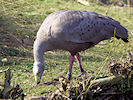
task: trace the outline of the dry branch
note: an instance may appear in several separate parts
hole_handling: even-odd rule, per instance
[[[0,73],[6,72],[9,68],[8,68],[4,70],[0,70]]]
[[[6,72],[5,70],[5,76],[4,89],[2,93],[3,97],[4,98],[8,97],[8,93],[10,90],[11,86],[10,85],[12,76],[10,71],[12,70],[8,69],[7,70]]]
[[[24,98],[23,89],[22,90],[18,84],[14,87],[11,86],[11,80],[13,76],[11,73],[11,69],[9,68],[0,72],[5,72],[5,78],[4,85],[0,85],[5,88],[2,90],[0,90],[0,99],[11,99],[15,100],[19,98],[21,98],[21,100],[25,99]]]
[[[82,4],[86,6],[90,4],[89,3],[87,0],[77,0],[77,2]]]

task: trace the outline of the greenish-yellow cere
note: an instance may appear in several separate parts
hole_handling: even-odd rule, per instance
[[[40,82],[40,77],[36,75],[35,76],[35,80],[37,83]]]

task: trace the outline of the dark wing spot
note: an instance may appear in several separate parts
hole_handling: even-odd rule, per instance
[[[84,33],[81,34],[84,35]]]
[[[95,30],[96,34],[98,31],[96,28]]]
[[[105,23],[102,24],[105,26]]]
[[[82,17],[81,20],[84,20]]]

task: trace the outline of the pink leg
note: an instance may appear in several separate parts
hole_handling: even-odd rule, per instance
[[[75,59],[74,56],[70,56],[69,59],[69,69],[67,75],[67,77],[70,81],[72,74],[71,76],[72,72],[72,68],[74,60]]]
[[[81,62],[79,53],[77,53],[76,56],[76,58],[79,64],[81,73],[85,71],[83,70]]]

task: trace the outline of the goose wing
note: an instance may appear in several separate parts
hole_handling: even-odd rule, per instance
[[[47,22],[48,23],[44,23],[46,27],[47,26],[46,30],[49,29],[47,33],[52,37],[58,39],[58,40],[74,42],[75,43],[83,43],[90,42],[97,43],[101,41],[101,40],[105,40],[110,38],[114,35],[114,31],[116,27],[116,33],[120,36],[118,37],[126,38],[127,36],[127,29],[122,26],[121,26],[119,22],[109,17],[98,14],[94,12],[84,11],[66,10],[63,11],[57,12],[52,14],[48,17],[47,17],[45,22]],[[119,31],[119,35],[118,33]]]
[[[102,40],[108,39],[112,37],[114,33],[114,29],[118,27],[119,25],[120,27],[120,23],[116,21],[111,18],[105,16],[92,12],[83,11],[79,11],[78,14],[76,11],[76,14],[72,14],[72,15],[70,19],[69,18],[67,24],[65,26],[65,31],[63,32],[65,36],[66,41],[69,41],[79,43],[90,42],[97,43]],[[73,17],[76,16],[75,18]],[[64,29],[63,27],[62,29]]]

